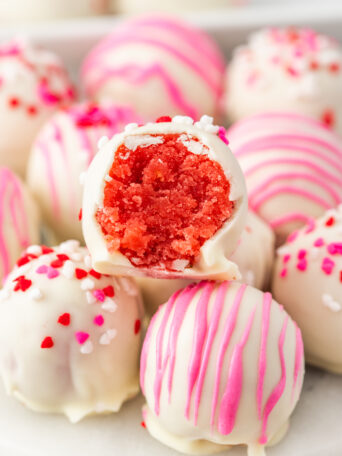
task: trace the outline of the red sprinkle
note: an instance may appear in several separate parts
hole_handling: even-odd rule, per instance
[[[77,279],[80,280],[84,278],[88,275],[87,271],[84,271],[86,270],[80,268],[76,268],[75,270],[75,274]]]
[[[80,208],[79,215],[78,216],[78,220],[81,221],[82,219],[82,208]]]
[[[327,109],[327,110],[323,112],[321,119],[324,124],[329,127],[332,127],[335,123],[335,116],[333,111],[329,109]]]
[[[156,119],[156,123],[171,122],[172,120],[173,119],[169,116],[162,116]]]
[[[99,279],[101,278],[101,274],[96,271],[93,269],[92,268],[89,272],[89,274],[93,276],[94,278]]]
[[[16,263],[18,267],[22,266],[28,263],[33,259],[36,259],[37,257],[36,255],[27,253],[29,254],[27,254],[23,255]]]
[[[114,290],[113,286],[110,285],[104,288],[103,289],[104,294],[108,297],[114,297]]]
[[[37,108],[35,106],[31,105],[27,107],[27,113],[32,116],[36,115],[37,113]]]
[[[339,63],[335,62],[334,62],[330,64],[329,67],[328,66],[330,72],[335,73],[339,72],[340,68],[340,67]]]
[[[56,268],[60,268],[64,265],[64,261],[60,260],[61,259],[57,259],[55,260],[50,263],[51,267]]]
[[[64,326],[69,326],[70,322],[70,315],[69,313],[65,313],[61,315],[60,315],[57,321],[58,321],[58,323]]]
[[[340,281],[342,284],[342,269],[340,272]]]
[[[134,330],[134,334],[138,334],[140,331],[141,326],[141,322],[140,319],[138,319],[135,321]]]
[[[43,255],[51,253],[55,252],[54,251],[53,249],[44,245],[41,246],[42,252]]]
[[[142,420],[140,424],[141,426],[142,427],[146,429],[146,423],[143,421]]]
[[[11,108],[17,108],[19,106],[20,102],[18,98],[13,97],[8,100],[10,101],[8,101]]]
[[[14,280],[12,280],[17,282],[15,286],[14,291],[18,291],[20,290],[24,292],[31,287],[32,283],[32,281],[28,279],[25,278],[25,276],[20,276]]]
[[[332,226],[335,222],[335,221],[334,217],[331,216],[325,223],[326,226]]]
[[[48,336],[46,337],[45,337],[41,344],[41,348],[44,349],[52,348],[54,345],[53,339],[49,336]]]
[[[57,258],[64,262],[70,259],[68,255],[64,254],[57,254]]]
[[[310,64],[310,69],[314,71],[318,69],[319,67],[319,65],[317,61],[311,61]]]

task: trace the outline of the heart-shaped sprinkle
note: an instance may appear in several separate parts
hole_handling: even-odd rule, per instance
[[[114,290],[113,286],[110,285],[104,288],[103,289],[104,294],[108,297],[114,297]]]
[[[97,289],[93,291],[93,295],[98,301],[103,302],[104,302],[104,301],[106,297],[106,296],[103,290],[99,289]]]
[[[85,270],[80,268],[76,268],[75,270],[75,274],[77,279],[80,280],[86,277],[88,274]]]
[[[49,336],[48,336],[44,338],[41,344],[41,348],[44,349],[48,349],[53,347],[54,345],[53,339]]]
[[[93,322],[94,320],[94,324],[98,326],[102,326],[104,323],[104,319],[102,315],[100,314],[95,316]]]
[[[70,324],[70,315],[69,313],[65,313],[60,315],[57,321],[58,321],[58,323],[64,326],[69,326]]]
[[[93,276],[94,278],[99,279],[101,278],[101,274],[96,271],[93,269],[92,268],[89,272],[89,274]]]
[[[43,274],[47,273],[48,269],[48,266],[46,265],[43,265],[39,266],[36,270],[37,273],[39,274]]]
[[[75,337],[78,343],[81,345],[85,343],[89,337],[89,334],[85,332],[79,331],[75,333]]]
[[[48,267],[47,274],[47,278],[49,279],[53,279],[59,276],[59,271],[56,269],[52,267]]]
[[[134,328],[134,334],[138,334],[140,331],[141,327],[141,323],[140,319],[138,319],[135,321]]]

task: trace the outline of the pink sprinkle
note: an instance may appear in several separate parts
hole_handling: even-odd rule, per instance
[[[45,274],[47,272],[48,268],[48,266],[46,265],[43,265],[39,266],[36,270],[36,272],[39,274]]]
[[[332,243],[327,246],[327,248],[328,252],[332,255],[338,254],[342,254],[342,244],[341,242],[339,243]]]
[[[58,277],[60,273],[59,272],[58,270],[52,267],[48,267],[47,271],[47,275],[48,279],[52,279]]]
[[[283,268],[280,273],[280,277],[281,277],[283,278],[287,276],[287,268]]]
[[[306,259],[300,259],[302,260],[298,261],[297,265],[297,269],[301,271],[305,271],[307,268],[307,263]]]
[[[60,96],[50,91],[46,83],[41,83],[38,88],[38,92],[41,99],[45,104],[49,105],[53,105],[60,102]]]
[[[283,263],[285,264],[290,260],[291,256],[290,254],[285,254],[283,257]]]
[[[102,326],[104,324],[104,320],[103,316],[99,314],[95,316],[93,321],[95,325],[100,326]]]
[[[229,142],[227,138],[226,133],[227,133],[225,128],[221,126],[220,126],[218,131],[218,135],[221,140],[226,144],[227,144],[228,146]]]
[[[248,86],[253,86],[259,77],[258,73],[255,71],[248,75],[246,82]]]
[[[330,275],[332,272],[335,265],[335,262],[329,258],[325,257],[322,262],[321,267],[321,268],[325,274]]]
[[[75,337],[77,341],[80,345],[84,344],[89,337],[89,334],[85,332],[80,331],[75,333]]]
[[[104,301],[106,297],[106,296],[103,290],[101,289],[97,289],[93,291],[93,295],[98,301],[103,302],[104,302]]]
[[[289,75],[291,75],[293,77],[298,77],[299,75],[298,71],[293,68],[293,67],[290,66],[286,68],[287,71]]]
[[[293,242],[294,241],[295,241],[298,236],[299,232],[300,231],[296,230],[294,231],[288,236],[287,241],[289,243]]]
[[[298,253],[298,259],[304,259],[307,253],[308,252],[304,249],[300,249]]]
[[[324,245],[324,241],[323,238],[319,238],[315,240],[314,245],[316,247],[320,247]]]

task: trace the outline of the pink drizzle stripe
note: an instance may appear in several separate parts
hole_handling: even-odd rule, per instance
[[[232,308],[226,320],[221,344],[219,349],[217,362],[213,395],[212,403],[211,420],[211,426],[214,427],[219,391],[221,380],[221,375],[223,367],[225,354],[229,344],[232,335],[235,328],[239,310],[244,293],[246,289],[247,285],[242,284],[239,289],[235,297]]]
[[[220,320],[223,306],[225,298],[228,288],[228,282],[223,282],[219,287],[217,293],[212,314],[211,319],[208,330],[208,335],[204,345],[202,361],[200,367],[196,391],[195,396],[194,419],[195,426],[197,424],[199,410],[202,394],[203,386],[206,374],[208,364],[211,353],[212,347],[216,333]]]
[[[115,69],[107,69],[106,71],[102,71],[102,75],[97,80],[92,82],[92,87],[88,86],[89,93],[93,93],[97,88],[104,84],[110,77],[126,77],[127,81],[132,84],[141,84],[148,80],[157,76],[163,83],[171,101],[176,106],[183,112],[195,119],[199,118],[198,117],[197,109],[187,101],[176,83],[160,64],[154,64],[149,66],[143,67],[132,64]]]
[[[9,213],[11,217],[14,229],[19,245],[24,249],[29,245],[30,241],[28,234],[28,220],[22,193],[21,192],[20,183],[12,172],[5,168],[0,168],[0,253],[2,265],[3,275],[7,276],[10,271],[12,266],[10,257],[4,232],[3,232],[6,216]],[[8,203],[10,207],[6,207]]]
[[[203,348],[207,333],[207,318],[209,301],[215,285],[216,284],[208,282],[201,291],[201,296],[196,308],[193,338],[192,349],[188,371],[188,391],[185,412],[186,419],[189,419],[190,405],[192,395],[195,383],[198,379],[201,363]]]
[[[286,333],[287,326],[288,322],[288,316],[286,316],[283,324],[278,343],[278,347],[281,367],[281,376],[279,381],[271,393],[266,402],[263,412],[262,428],[261,435],[259,441],[260,444],[267,444],[267,429],[268,419],[270,414],[282,396],[286,385],[286,370],[284,354],[283,350]]]
[[[295,325],[296,333],[296,347],[295,358],[294,373],[293,384],[292,397],[293,397],[296,387],[299,374],[300,371],[302,366],[304,354],[304,350],[302,337],[301,332],[297,325]]]
[[[249,336],[255,315],[256,306],[255,306],[250,316],[242,337],[240,342],[235,346],[233,351],[229,369],[227,384],[226,388],[221,401],[218,424],[218,430],[223,435],[227,435],[231,433],[235,425],[236,416],[240,402],[242,390],[243,378],[243,351]]]
[[[257,406],[259,419],[263,418],[262,417],[262,405],[263,397],[264,379],[266,371],[267,363],[267,343],[269,327],[271,305],[272,301],[272,295],[269,293],[265,293],[263,297],[262,321],[261,336],[261,342],[259,358],[258,374],[257,393]]]

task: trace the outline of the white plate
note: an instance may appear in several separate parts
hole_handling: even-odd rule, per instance
[[[180,454],[163,446],[153,439],[141,425],[141,406],[144,400],[141,396],[125,404],[118,414],[108,416],[88,418],[77,424],[71,424],[62,416],[39,414],[30,411],[13,399],[6,396],[1,385],[0,390],[0,456],[145,456],[176,456]],[[310,368],[306,375],[302,397],[290,422],[290,430],[282,442],[276,446],[267,450],[267,456],[338,456],[342,454],[342,434],[341,430],[342,416],[342,378]],[[246,456],[245,447],[226,452],[227,456]]]

